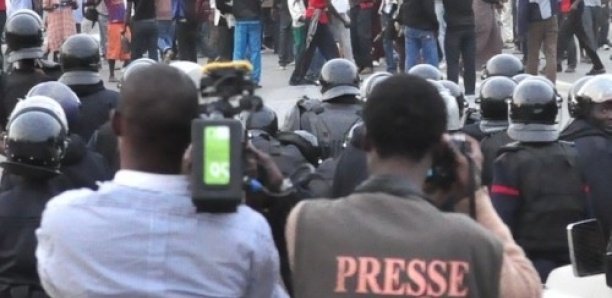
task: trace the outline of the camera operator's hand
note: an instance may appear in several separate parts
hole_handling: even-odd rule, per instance
[[[185,175],[190,175],[192,170],[192,144],[190,144],[184,153],[181,166],[181,173]]]
[[[249,159],[248,163],[252,165],[254,162],[258,166],[262,168],[266,175],[263,180],[267,182],[265,186],[271,191],[278,192],[281,188],[283,183],[284,177],[282,173],[272,158],[267,154],[261,151],[256,148],[249,142],[246,149],[247,153],[249,153]]]
[[[477,191],[480,187],[480,171],[482,167],[483,157],[478,141],[464,134],[457,134],[453,135],[445,134],[443,137],[441,146],[444,146],[453,157],[454,161],[454,181],[448,189],[431,189],[428,193],[432,200],[441,206],[446,205],[451,198],[455,207],[458,202],[464,201],[464,198],[469,197],[471,191]],[[457,143],[463,143],[465,147],[463,150],[457,146]],[[453,141],[454,137],[457,141]]]

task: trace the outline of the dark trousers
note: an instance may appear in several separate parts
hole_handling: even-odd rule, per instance
[[[234,28],[228,28],[224,21],[220,22],[219,26],[215,26],[215,39],[217,43],[216,46],[217,52],[221,61],[232,61],[233,57],[234,39]]]
[[[447,79],[456,83],[458,83],[459,75],[460,72],[459,65],[460,56],[463,63],[463,75],[465,91],[466,96],[475,94],[476,72],[475,60],[476,44],[475,27],[468,27],[466,28],[448,28],[445,37],[445,50],[447,65]]]
[[[610,13],[609,0],[602,0],[602,6],[600,9],[599,25],[598,36],[599,47],[609,43],[608,38],[609,29],[610,25]]]
[[[177,43],[178,53],[179,60],[183,60],[197,62],[197,53],[198,31],[198,22],[181,21],[176,21],[176,39]]]
[[[569,38],[567,46],[566,44],[567,60],[568,60],[567,65],[575,68],[577,65],[577,57],[576,46],[572,38]],[[558,28],[559,26],[559,37],[561,34],[561,30],[564,23],[567,19],[567,14],[560,14],[559,17]],[[557,62],[560,66],[562,64],[564,53],[559,51],[561,48],[558,44],[557,49]],[[557,44],[561,43],[560,37]]]
[[[556,16],[553,16],[546,20],[529,23],[527,38],[527,47],[529,50],[527,57],[527,73],[536,76],[538,75],[538,70],[540,49],[543,49],[546,61],[544,72],[547,79],[554,83],[556,82],[557,64],[557,49],[558,32],[559,30]]]
[[[362,69],[368,67],[372,67],[372,57],[371,53],[372,49],[372,18],[373,8],[362,9],[358,5],[350,9],[350,15],[351,23],[350,27],[352,47],[355,61],[359,69]]]
[[[132,26],[131,60],[142,58],[145,52],[148,52],[148,57],[156,61],[158,60],[158,52],[157,47],[158,31],[157,24],[155,20],[151,19],[152,20],[139,20],[133,21]]]
[[[279,60],[279,65],[285,66],[291,63],[294,59],[293,44],[292,19],[290,14],[288,10],[284,9],[280,9],[279,14],[279,42],[278,46]]]
[[[577,37],[580,43],[584,48],[585,52],[592,62],[594,69],[603,69],[604,67],[601,60],[591,42],[590,42],[584,27],[582,24],[582,13],[581,8],[570,12],[567,16],[567,18],[561,27],[558,38],[558,52],[562,53],[566,50],[574,35]]]
[[[312,58],[316,49],[318,48],[320,52],[326,60],[334,59],[339,57],[339,52],[332,34],[327,24],[318,24],[315,34],[313,36],[312,40],[305,50],[299,58],[291,77],[291,81],[298,81],[304,78],[310,66]],[[309,24],[308,22],[305,27],[308,28]]]

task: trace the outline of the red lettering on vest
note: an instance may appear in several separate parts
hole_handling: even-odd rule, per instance
[[[381,291],[377,281],[377,277],[381,271],[381,265],[379,261],[375,258],[369,257],[359,257],[359,274],[357,286],[356,293],[364,294],[368,293],[379,294]],[[367,290],[369,286],[370,290]]]
[[[357,263],[354,257],[339,256],[335,259],[337,259],[337,272],[336,285],[335,292],[343,293],[347,292],[346,285],[346,279],[354,275],[357,271]]]
[[[386,295],[404,295],[404,287],[400,280],[400,275],[401,271],[405,269],[405,260],[401,259],[393,258],[385,258],[384,261],[385,270],[384,279],[384,286],[383,290],[381,294]]]
[[[434,296],[442,296],[447,290],[447,282],[444,276],[447,270],[447,263],[439,260],[435,260],[429,263],[428,270],[428,274],[431,281],[428,287],[427,295]]]
[[[449,288],[448,295],[452,297],[467,297],[468,290],[464,283],[465,276],[469,271],[469,265],[467,262],[459,261],[450,261]]]
[[[423,296],[427,290],[426,269],[427,265],[425,260],[416,259],[409,262],[407,266],[407,274],[411,282],[411,283],[406,286],[406,294],[410,296]],[[416,289],[412,287],[413,284],[416,285]]]

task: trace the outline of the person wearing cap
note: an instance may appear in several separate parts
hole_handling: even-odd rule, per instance
[[[23,9],[14,12],[7,20],[5,32],[7,47],[7,55],[6,60],[10,66],[7,74],[3,75],[0,79],[0,127],[4,128],[8,118],[19,98],[23,98],[27,93],[31,87],[41,82],[53,80],[39,65],[38,60],[43,57],[44,53],[42,48],[43,42],[43,23],[40,17],[33,11],[29,9]]]
[[[19,102],[10,117],[4,144],[4,150],[7,160],[1,163],[5,175],[15,176],[14,184],[11,188],[0,191],[0,257],[0,297],[21,298],[42,298],[47,297],[42,288],[36,266],[35,249],[37,245],[35,231],[40,224],[43,210],[48,200],[64,190],[56,188],[52,180],[59,175],[60,162],[65,152],[66,146],[67,120],[61,106],[49,97],[37,96]]]

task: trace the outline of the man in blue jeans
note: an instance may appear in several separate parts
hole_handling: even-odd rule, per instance
[[[234,34],[234,45],[233,60],[245,60],[248,51],[249,55],[249,62],[253,65],[252,80],[259,85],[261,74],[261,37],[262,32],[261,15],[261,0],[235,0],[233,3],[232,12],[236,20],[236,24]]]
[[[439,61],[436,34],[438,27],[437,18],[435,12],[434,0],[405,0],[400,10],[402,26],[405,25],[405,49],[406,53],[405,68],[406,72],[413,66],[420,63],[421,57],[425,63],[438,67]]]

